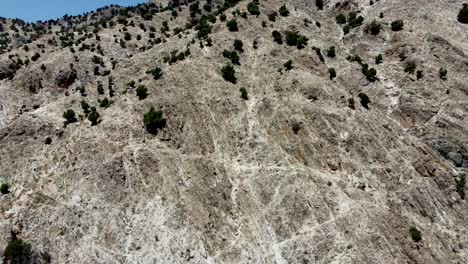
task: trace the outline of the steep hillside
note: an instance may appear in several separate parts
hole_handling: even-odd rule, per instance
[[[17,260],[23,263],[465,263],[468,259],[468,204],[465,197],[468,160],[468,21],[464,20],[462,1],[342,0],[315,1],[227,1],[158,1],[130,8],[112,6],[81,16],[31,24],[16,20],[0,19],[0,178],[3,193],[0,197],[0,249],[5,249],[4,260]]]

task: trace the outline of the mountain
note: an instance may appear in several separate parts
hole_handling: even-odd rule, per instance
[[[468,160],[468,33],[467,8],[459,1],[396,0],[262,1],[157,1],[128,8],[109,6],[84,15],[34,23],[5,19],[0,20],[0,207],[0,243],[5,263],[465,263],[468,258],[468,204],[465,197]]]

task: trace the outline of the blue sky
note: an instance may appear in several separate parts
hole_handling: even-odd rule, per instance
[[[112,4],[115,4],[123,6],[129,6],[147,2],[147,0],[0,0],[0,16],[8,18],[19,18],[29,22],[34,22],[38,20],[46,20],[59,18],[66,14],[75,15],[94,10],[97,8]]]

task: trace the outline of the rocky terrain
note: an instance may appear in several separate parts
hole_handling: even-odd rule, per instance
[[[0,19],[0,184],[0,244],[4,263],[468,263],[468,204],[465,197],[468,166],[468,25],[463,16],[463,0],[399,0],[227,1],[156,1],[130,8],[107,7],[85,15],[29,24],[19,20]]]

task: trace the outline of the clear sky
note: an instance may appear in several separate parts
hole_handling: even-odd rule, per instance
[[[77,15],[86,12],[95,10],[97,8],[112,4],[123,6],[130,6],[142,3],[149,2],[146,0],[0,0],[0,16],[8,18],[19,18],[29,22],[34,22],[38,20],[46,20],[59,18],[66,14],[71,15]]]

